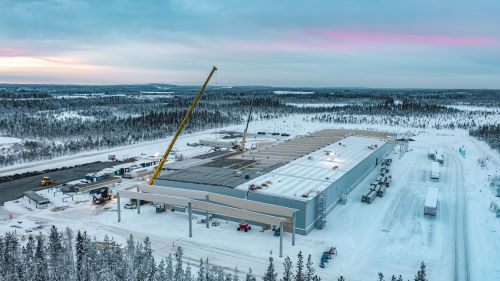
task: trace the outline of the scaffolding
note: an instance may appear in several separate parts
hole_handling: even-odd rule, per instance
[[[323,229],[326,223],[326,195],[324,191],[318,193],[317,200],[316,210],[317,214],[316,228],[319,229]]]

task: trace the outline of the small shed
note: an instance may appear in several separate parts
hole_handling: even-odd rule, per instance
[[[30,205],[32,200],[33,201],[34,201],[36,205],[36,208],[38,208],[38,205],[41,205],[45,207],[49,204],[50,204],[50,200],[45,197],[41,195],[40,195],[34,191],[26,191],[25,193],[24,191],[24,196],[26,196],[29,200]]]

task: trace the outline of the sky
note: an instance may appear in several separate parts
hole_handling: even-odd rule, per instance
[[[214,64],[219,69],[211,85],[260,85],[292,87],[463,88],[500,88],[500,0],[362,0],[254,1],[128,0],[85,1],[51,0],[40,1],[20,0],[0,0],[0,83],[109,84],[166,83],[185,85],[201,84]]]

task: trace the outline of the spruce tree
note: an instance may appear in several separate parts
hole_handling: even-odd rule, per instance
[[[414,280],[417,281],[427,281],[426,274],[426,267],[424,262],[422,260],[419,270],[415,276]]]
[[[220,266],[216,267],[216,280],[219,281],[224,281],[224,277],[225,277],[223,268],[221,267],[223,266]]]
[[[84,272],[85,266],[84,261],[85,263],[85,256],[84,239],[82,233],[78,231],[75,243],[76,243],[75,247],[76,259],[76,271],[75,269],[76,276],[76,280],[78,281],[82,281],[86,280]]]
[[[192,276],[191,267],[189,262],[188,262],[184,275],[183,281],[193,281]]]
[[[239,281],[239,271],[237,267],[235,267],[233,278],[233,280],[231,281]]]
[[[277,274],[275,271],[274,263],[273,262],[273,258],[271,257],[269,257],[269,264],[266,272],[264,276],[263,277],[263,281],[276,281],[277,279]]]
[[[45,238],[42,234],[38,234],[36,238],[37,242],[36,247],[34,261],[35,279],[33,280],[38,281],[45,281],[49,280],[48,268],[47,263],[46,257],[45,240],[44,242]]]
[[[164,281],[166,280],[165,267],[165,263],[164,259],[161,259],[159,263],[156,268],[155,273],[155,281]]]
[[[3,257],[1,261],[3,264],[3,268],[2,275],[5,280],[13,280],[15,281],[20,280],[19,272],[20,272],[19,268],[20,264],[19,255],[20,257],[19,245],[19,241],[17,237],[14,232],[7,232],[4,238],[3,249],[3,253],[0,253]]]
[[[178,247],[175,255],[176,263],[174,273],[174,279],[175,281],[180,280],[182,280],[184,273],[182,264],[182,260],[183,252],[181,247]]]
[[[141,250],[140,257],[140,261],[138,265],[138,279],[151,281],[154,279],[155,263],[152,251],[151,244],[151,243],[148,237],[146,237],[143,243],[142,252]]]
[[[22,268],[23,266],[22,275],[22,280],[34,280],[34,273],[35,273],[32,267],[34,263],[35,249],[36,245],[35,244],[35,239],[31,233],[28,237],[26,245],[23,247],[22,254]],[[0,249],[1,251],[1,246]]]
[[[378,281],[384,281],[384,276],[380,271],[378,274]]]
[[[304,281],[303,264],[303,257],[301,251],[299,251],[297,259],[297,268],[295,276],[295,281]]]
[[[133,235],[130,235],[127,240],[126,243],[125,251],[126,273],[126,280],[129,281],[134,281],[137,279],[136,274],[135,255],[136,257],[136,246]]]
[[[56,227],[53,225],[51,228],[50,233],[48,237],[48,264],[49,274],[50,280],[57,281],[63,281],[68,278],[67,271],[67,267],[65,263],[64,256],[64,251],[62,243],[62,235],[60,235]]]
[[[256,281],[256,277],[253,275],[252,270],[250,267],[246,275],[245,280],[246,281]]]
[[[312,281],[315,275],[315,271],[314,266],[311,259],[311,255],[309,253],[306,265],[306,269],[305,276],[304,280],[307,281]]]
[[[199,268],[197,274],[196,281],[204,281],[206,280],[205,273],[204,263],[202,258],[200,258]]]
[[[173,275],[174,277],[173,262],[172,256],[170,253],[167,258],[167,260],[165,270],[166,281],[174,281]]]
[[[291,259],[287,256],[283,264],[284,267],[283,276],[281,280],[282,281],[292,281],[293,277],[292,271],[292,267],[293,265]]]

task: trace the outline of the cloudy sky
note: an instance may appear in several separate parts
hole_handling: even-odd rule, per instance
[[[226,1],[168,1],[102,0],[90,1],[49,0],[43,1],[15,0],[0,0],[0,83],[71,83],[84,84],[155,83],[200,84],[212,66],[217,65],[220,69],[213,84],[225,85],[318,86],[345,87],[484,88],[500,88],[500,0],[390,0]]]

